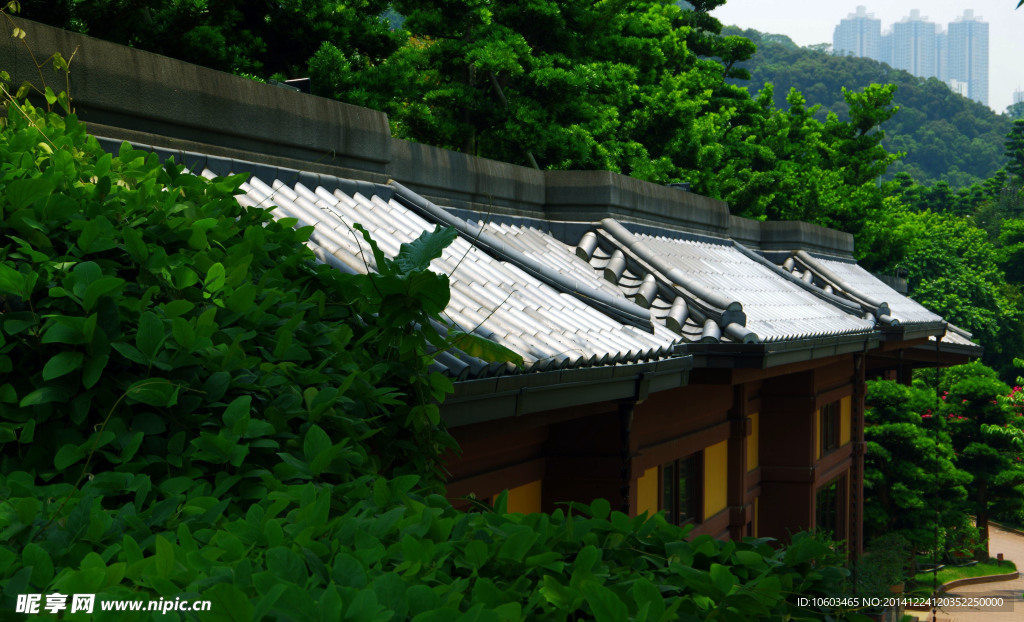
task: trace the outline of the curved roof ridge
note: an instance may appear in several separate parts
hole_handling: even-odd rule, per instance
[[[600,227],[613,239],[660,273],[662,277],[678,289],[694,298],[703,302],[714,312],[716,322],[722,327],[735,322],[742,326],[746,326],[746,317],[741,303],[710,289],[688,277],[683,270],[665,261],[642,240],[632,233],[623,225],[613,218],[605,218],[600,221]]]
[[[557,290],[573,296],[581,301],[598,309],[619,322],[639,328],[651,334],[654,330],[650,312],[630,301],[612,296],[605,292],[574,280],[551,269],[542,263],[488,233],[479,225],[468,222],[449,213],[392,179],[390,183],[395,199],[405,206],[436,224],[451,226],[474,243],[476,247],[501,260],[506,261]]]
[[[734,247],[743,255],[778,274],[818,297],[850,314],[863,316],[865,310],[858,304],[854,304],[842,297],[824,290],[800,278],[740,243],[734,241]]]
[[[797,260],[810,270],[819,278],[828,283],[834,288],[842,291],[850,298],[872,313],[877,317],[891,316],[891,311],[888,302],[878,300],[860,291],[804,250],[798,250],[794,254]]]

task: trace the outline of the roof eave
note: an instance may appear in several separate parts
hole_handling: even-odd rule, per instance
[[[945,321],[939,320],[937,321],[914,323],[902,323],[896,326],[881,326],[879,329],[883,341],[909,341],[917,339],[925,339],[931,337],[940,337],[945,334],[947,325]]]
[[[687,354],[653,362],[572,369],[463,381],[454,384],[455,391],[441,406],[441,416],[449,427],[453,427],[602,402],[625,400],[642,401],[651,393],[672,389],[688,384],[690,371],[694,366],[694,357]]]
[[[753,344],[686,344],[686,350],[694,355],[694,367],[701,368],[765,369],[794,363],[875,349],[880,341],[880,335],[875,331],[856,334],[819,337]]]

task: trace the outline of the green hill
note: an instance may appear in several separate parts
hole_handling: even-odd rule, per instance
[[[889,168],[889,176],[904,170],[918,181],[927,185],[943,179],[956,188],[989,179],[1005,162],[1004,141],[1013,119],[995,113],[986,106],[953,93],[945,84],[934,78],[923,79],[871,59],[832,55],[820,50],[799,47],[787,37],[729,26],[723,29],[723,34],[742,35],[758,44],[757,54],[743,65],[751,74],[750,81],[735,81],[756,93],[766,82],[774,85],[775,105],[785,107],[786,93],[793,87],[803,93],[808,105],[821,105],[817,116],[823,120],[829,110],[844,118],[848,108],[842,96],[842,87],[858,90],[872,83],[897,84],[895,101],[901,110],[881,128],[888,134],[883,144],[892,152],[904,152],[907,156]]]

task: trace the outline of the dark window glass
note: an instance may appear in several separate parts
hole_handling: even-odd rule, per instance
[[[835,535],[839,532],[838,517],[838,482],[834,482],[819,489],[816,498],[816,529]]]
[[[822,407],[820,418],[821,445],[822,455],[835,451],[839,446],[840,411],[839,406],[839,402],[832,402]]]
[[[681,525],[690,522],[698,521],[701,509],[702,453],[698,452],[684,459],[676,460],[661,467],[662,487],[662,508],[666,513],[666,518],[673,524]]]

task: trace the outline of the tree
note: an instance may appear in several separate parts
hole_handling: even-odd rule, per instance
[[[1012,175],[1016,177],[1019,185],[1024,185],[1024,119],[1019,119],[1015,121],[1013,126],[1005,141],[1006,153],[1009,162],[1006,166],[1007,171]]]
[[[1024,506],[1024,465],[1020,460],[1024,445],[1020,418],[1010,409],[1007,399],[1011,389],[999,380],[994,371],[977,362],[962,367],[961,377],[950,386],[941,411],[950,436],[957,466],[970,473],[974,480],[968,485],[970,508],[975,516],[982,543],[977,553],[979,559],[988,559],[988,526],[990,518],[996,515],[1013,515]]]
[[[984,105],[951,93],[948,86],[936,79],[919,78],[870,59],[831,55],[777,42],[773,35],[726,26],[722,33],[745,36],[757,42],[758,50],[752,58],[741,65],[751,72],[750,88],[753,92],[769,82],[775,86],[775,105],[781,108],[790,89],[794,88],[802,93],[809,107],[820,106],[815,117],[824,122],[829,112],[835,113],[841,121],[849,119],[848,106],[841,89],[861,90],[873,84],[896,84],[893,102],[901,111],[880,126],[886,132],[882,143],[889,152],[906,154],[891,166],[887,174],[906,172],[924,185],[944,179],[955,188],[989,178],[1002,164],[1002,140],[1011,124],[1006,116],[998,115]]]
[[[360,0],[340,4],[323,0],[293,0],[287,3],[268,0],[198,0],[194,2],[180,2],[173,0],[100,0],[89,2],[66,0],[46,0],[42,2],[25,2],[22,8],[25,17],[88,35],[229,72],[252,74],[265,79],[277,75],[286,78],[301,77],[309,60],[325,40],[340,49],[356,67],[379,62],[394,52],[404,39],[404,33],[392,30],[384,15],[390,4],[387,0]]]
[[[893,381],[869,381],[866,399],[865,432],[867,451],[865,459],[865,535],[869,541],[881,535],[895,533],[907,539],[916,551],[929,550],[941,544],[935,540],[938,533],[945,540],[947,526],[957,526],[965,513],[963,502],[967,496],[966,486],[972,481],[971,475],[955,466],[953,451],[949,436],[939,426],[923,424],[936,417],[936,398],[933,391],[901,385]]]
[[[701,148],[712,139],[694,120],[723,86],[723,75],[731,70],[716,62],[699,59],[692,50],[722,55],[728,65],[754,50],[745,40],[717,40],[717,23],[703,12],[703,2],[692,12],[659,2],[624,0],[602,3],[549,1],[484,3],[468,0],[464,2],[400,2],[395,5],[407,18],[404,26],[414,38],[410,54],[417,78],[393,113],[403,137],[500,160],[545,168],[609,169],[656,181],[677,180],[696,166]]]
[[[871,268],[887,272],[904,269],[908,276],[909,295],[915,300],[954,324],[968,330],[986,347],[985,359],[999,369],[1009,369],[1014,352],[1024,349],[1021,340],[1023,317],[1018,293],[1007,284],[1005,276],[999,266],[999,256],[987,233],[964,218],[927,211],[913,214],[897,201],[888,201],[889,208],[867,231],[867,237],[875,239],[870,248],[873,252],[879,249],[895,262],[875,261]],[[899,249],[899,253],[893,252],[887,245]]]
[[[1004,222],[999,234],[998,261],[1009,282],[1024,286],[1024,220],[1013,219]]]

